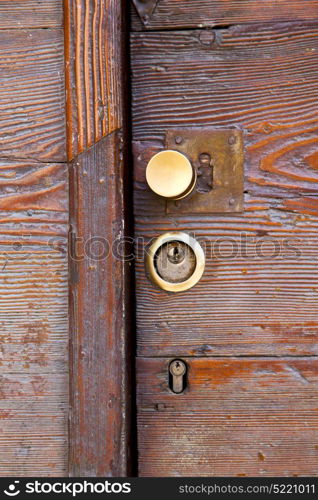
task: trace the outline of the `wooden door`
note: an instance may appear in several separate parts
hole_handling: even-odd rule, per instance
[[[318,244],[318,1],[287,1],[161,0],[150,3],[147,13],[140,8],[142,2],[134,1],[141,16],[133,8],[131,43],[135,218],[135,237],[147,241],[167,231],[183,231],[206,243],[206,266],[202,279],[193,289],[173,294],[157,288],[146,275],[143,252],[139,252],[136,265],[137,329],[137,393],[139,472],[140,476],[316,476],[318,461],[318,355],[317,338],[318,316],[317,256]],[[239,213],[168,213],[165,202],[148,189],[145,177],[146,164],[154,154],[166,148],[166,131],[191,127],[239,128],[242,132],[244,144],[244,210]],[[169,389],[169,363],[177,357],[188,365],[187,388],[179,395]]]

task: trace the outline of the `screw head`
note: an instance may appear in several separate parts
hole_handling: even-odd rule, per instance
[[[181,144],[183,142],[183,138],[180,136],[176,136],[175,139],[175,143],[177,144]]]
[[[234,145],[235,144],[237,139],[236,138],[234,135],[231,135],[228,140],[228,142],[230,145]]]

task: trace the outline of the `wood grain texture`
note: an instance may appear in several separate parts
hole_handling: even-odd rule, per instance
[[[123,90],[122,83],[124,78],[122,61],[124,38],[123,17],[122,10],[123,2],[116,0],[65,0],[65,27],[66,88],[67,106],[68,140],[68,153],[69,159],[84,151],[104,136],[121,127],[122,123]]]
[[[206,270],[200,283],[192,290],[171,296],[154,287],[145,275],[142,249],[137,259],[137,294],[138,354],[146,356],[171,355],[231,355],[240,354],[293,355],[316,354],[316,332],[318,321],[316,306],[317,201],[318,133],[317,112],[318,94],[317,23],[296,23],[255,26],[239,26],[210,32],[212,42],[207,44],[207,30],[201,31],[133,33],[132,37],[133,115],[136,237],[149,239],[168,230],[186,231],[196,235],[207,247]],[[176,127],[209,126],[227,127],[235,125],[243,129],[245,146],[245,213],[235,215],[214,214],[179,216],[166,215],[164,203],[152,194],[145,184],[145,167],[150,156],[163,148],[165,130]]]
[[[130,407],[130,390],[129,385],[130,371],[128,357],[131,335],[128,305],[128,264],[118,257],[122,245],[116,252],[116,241],[121,242],[126,232],[124,201],[124,167],[122,150],[123,140],[120,132],[116,132],[104,138],[92,148],[75,159],[72,166],[71,185],[71,222],[73,247],[70,264],[72,272],[70,296],[71,331],[71,360],[70,473],[75,476],[127,476],[131,468],[129,453]],[[99,244],[90,246],[94,239],[98,238]]]
[[[164,218],[154,217],[144,218],[143,222],[136,225],[137,234],[146,244],[155,236],[169,230],[189,232],[196,237],[205,250],[206,258],[205,272],[199,283],[191,290],[172,295],[155,287],[146,276],[144,266],[144,249],[141,243],[136,263],[137,279],[137,342],[139,355],[149,356],[168,355],[214,355],[257,354],[276,355],[283,354],[294,355],[317,354],[317,270],[316,257],[318,246],[317,226],[318,220],[317,216],[286,212],[271,208],[272,200],[246,200],[246,214],[236,216],[200,216]]]
[[[149,156],[162,147],[165,130],[176,127],[199,126],[215,126],[220,127],[237,126],[243,129],[245,135],[246,157],[246,190],[261,195],[285,197],[298,193],[315,194],[317,182],[317,52],[318,23],[286,24],[263,26],[236,27],[211,33],[217,36],[211,45],[203,45],[200,40],[202,32],[186,32],[133,34],[132,41],[133,100],[134,136],[136,156],[135,176],[137,187],[145,191],[144,180],[145,165]],[[154,199],[148,196],[149,203]]]
[[[10,1],[0,0],[0,69],[1,73],[0,108],[0,337],[1,344],[0,355],[1,374],[0,384],[0,476],[63,476],[68,474],[68,441],[67,436],[69,387],[68,360],[68,260],[67,256],[68,228],[68,169],[66,164],[57,162],[66,161],[65,120],[64,54],[62,0]]]
[[[63,0],[0,0],[0,29],[17,28],[36,28],[59,27],[63,27]]]
[[[68,375],[65,371],[59,372],[36,374],[23,371],[1,376],[1,388],[0,433],[0,476],[31,477],[58,477],[67,475],[67,422],[68,400]]]
[[[35,30],[2,30],[0,38],[0,67],[2,83],[0,93],[0,139],[1,145],[0,158],[30,158],[46,161],[62,161],[66,160],[65,143],[65,97],[64,82],[63,31],[59,29]]]
[[[318,14],[318,4],[317,0],[306,0],[306,2],[299,0],[260,0],[158,0],[156,8],[152,14],[141,20],[132,5],[132,29],[137,30],[145,29],[150,30],[189,28],[197,28],[229,25],[241,23],[270,23],[282,21],[303,20],[312,20],[317,18]]]
[[[7,210],[15,211],[24,210],[30,210],[32,216],[32,210],[38,210],[64,212],[68,212],[68,199],[67,195],[68,187],[68,174],[66,165],[57,163],[43,163],[30,160],[31,161],[15,160],[17,161],[0,160],[0,210]]]
[[[1,351],[0,358],[1,371],[0,390],[1,394],[0,411],[1,422],[0,429],[0,476],[59,476],[67,474],[68,366],[68,293],[67,279],[68,275],[67,254],[67,211],[55,211],[56,201],[53,195],[48,192],[45,209],[35,207],[35,202],[31,200],[27,207],[25,191],[19,195],[22,202],[15,201],[10,211],[0,210],[0,328]],[[67,190],[65,190],[63,204],[67,205]]]
[[[293,359],[287,358],[275,359],[269,358],[223,359],[185,358],[189,366],[187,390],[181,394],[173,394],[168,387],[168,369],[169,359],[151,359],[139,358],[137,362],[138,388],[139,472],[142,476],[317,476],[318,449],[317,444],[317,398],[318,372],[316,359],[304,358]]]

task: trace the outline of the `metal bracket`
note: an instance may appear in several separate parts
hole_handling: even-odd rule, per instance
[[[239,129],[186,128],[188,129],[174,129],[166,132],[166,148],[178,151],[186,155],[197,171],[197,182],[196,186],[190,195],[183,199],[175,201],[167,201],[167,213],[218,213],[239,212],[243,211],[244,193],[244,168],[243,135]]]
[[[149,20],[151,16],[154,12],[157,5],[158,0],[132,0],[133,3],[136,9],[138,14],[144,25],[147,25]]]

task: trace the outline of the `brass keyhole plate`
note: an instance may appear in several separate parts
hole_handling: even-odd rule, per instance
[[[243,137],[242,131],[236,128],[223,129],[206,127],[187,128],[169,129],[166,133],[165,145],[168,150],[173,149],[185,155],[197,172],[197,183],[188,196],[178,201],[167,200],[166,212],[175,214],[214,213],[221,213],[242,212],[244,208],[244,160]]]
[[[194,286],[200,279],[204,271],[205,263],[205,256],[202,248],[198,241],[186,233],[180,232],[168,232],[158,237],[147,250],[146,259],[146,266],[150,277],[155,284],[164,290],[172,292],[178,292],[187,290]]]

